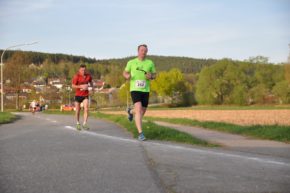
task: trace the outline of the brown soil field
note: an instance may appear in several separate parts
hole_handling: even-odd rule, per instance
[[[224,122],[236,124],[241,125],[276,125],[274,124],[281,125],[290,125],[290,110],[150,110],[150,109],[146,112],[146,116],[152,117],[171,118],[185,118],[194,120],[205,121]],[[127,114],[123,111],[104,111],[104,113],[115,114]]]

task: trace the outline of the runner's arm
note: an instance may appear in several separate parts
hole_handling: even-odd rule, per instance
[[[153,61],[150,69],[148,73],[147,71],[146,78],[146,79],[151,80],[157,79],[156,78],[156,74],[155,63],[154,65]]]
[[[72,88],[77,89],[78,88],[83,89],[87,89],[88,87],[88,85],[87,84],[79,85],[72,84]]]

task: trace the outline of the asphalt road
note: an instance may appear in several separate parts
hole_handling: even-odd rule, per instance
[[[123,129],[112,123],[94,119],[90,119],[89,124],[92,127],[90,131],[84,131],[80,132],[75,130],[72,116],[38,114],[20,113],[21,119],[13,123],[0,125],[0,193],[91,193],[95,192],[106,193],[139,193],[178,192],[182,193],[225,192],[290,192],[290,160],[286,157],[277,157],[258,154],[227,150],[219,148],[206,148],[154,141],[139,142],[134,139]]]

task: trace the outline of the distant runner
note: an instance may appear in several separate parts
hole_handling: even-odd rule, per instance
[[[34,100],[30,103],[30,107],[32,114],[34,114],[36,110],[36,101]]]
[[[130,80],[130,87],[131,97],[134,104],[135,123],[139,133],[138,139],[142,141],[146,140],[146,139],[143,133],[142,126],[142,120],[147,108],[149,102],[150,84],[150,80],[155,79],[156,75],[155,65],[152,61],[146,58],[148,50],[147,45],[143,44],[138,46],[138,57],[129,61],[122,75],[128,80]],[[133,119],[133,112],[131,108],[128,108],[127,110],[128,118],[131,122]]]
[[[76,89],[75,97],[75,101],[76,115],[75,113],[76,121],[77,121],[76,126],[77,130],[81,130],[81,125],[79,121],[80,115],[80,111],[81,103],[83,104],[84,110],[84,118],[82,126],[82,128],[88,130],[89,128],[88,123],[87,125],[88,115],[88,106],[89,100],[88,102],[89,92],[88,87],[91,86],[93,86],[92,79],[91,75],[90,74],[86,72],[86,65],[82,64],[81,64],[77,74],[73,77],[72,83],[72,87],[75,89]]]

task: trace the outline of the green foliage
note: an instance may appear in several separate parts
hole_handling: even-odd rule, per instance
[[[290,83],[289,85],[288,81],[284,80],[285,81],[281,81],[276,84],[273,89],[273,93],[277,96],[278,96],[279,102],[281,104],[285,104],[290,103]]]
[[[182,73],[179,69],[175,68],[174,68],[169,71],[170,72],[163,71],[159,73],[156,79],[157,80],[152,81],[152,90],[154,91],[161,96],[172,96],[174,92],[185,89],[184,88],[184,83],[183,85],[184,79],[184,77]]]
[[[14,93],[16,93],[16,109],[19,110],[20,108],[19,102],[20,100],[19,95],[21,92],[21,85],[30,77],[35,73],[35,71],[28,68],[29,62],[29,60],[27,56],[22,52],[15,52],[11,57],[9,61],[5,63],[3,72],[4,80],[9,80],[9,82],[7,86],[14,89]]]
[[[270,90],[274,85],[275,83],[275,78],[276,80],[276,81],[280,79],[279,77],[283,78],[283,71],[280,72],[280,75],[278,71],[276,71],[276,67],[272,65],[266,65],[260,64],[262,65],[258,65],[255,72],[255,75],[254,75],[259,85],[260,84],[264,84],[266,88]]]
[[[199,75],[199,79],[196,86],[196,95],[197,101],[201,104],[244,104],[245,102],[243,96],[237,100],[234,99],[238,92],[239,94],[244,95],[244,91],[243,87],[236,88],[237,85],[241,84],[245,81],[245,77],[243,73],[237,68],[237,64],[230,60],[226,59],[216,63],[216,64],[210,67],[203,69]]]
[[[148,57],[153,60],[156,65],[157,72],[158,71],[168,71],[169,69],[176,68],[180,69],[180,71],[186,74],[191,73],[196,73],[201,71],[201,69],[207,66],[210,66],[216,63],[218,61],[214,59],[200,59],[185,57],[164,56],[150,56]]]
[[[194,97],[190,83],[185,80],[184,75],[179,69],[175,68],[174,68],[169,71],[170,72],[164,71],[160,72],[157,77],[156,80],[152,81],[152,91],[156,92],[159,96],[165,97],[169,97],[171,99],[171,103],[174,104],[183,106],[187,106],[193,104],[194,98]]]
[[[285,78],[288,82],[290,85],[290,64],[289,63],[284,65],[285,66],[284,70],[285,68]]]
[[[281,85],[272,91],[272,90],[277,83],[285,80],[284,73],[284,67],[280,65],[260,64],[253,64],[246,62],[241,62],[229,60],[222,60],[211,66],[206,68],[205,68],[200,72],[198,81],[196,85],[196,98],[199,104],[233,104],[242,105],[258,103],[257,104],[271,103],[275,102],[275,97],[284,96]],[[284,97],[283,101],[288,102]]]
[[[242,85],[238,85],[236,86],[235,86],[231,93],[230,97],[229,104],[244,105],[246,105],[247,101],[247,95],[245,87]]]
[[[249,98],[251,99],[250,103],[259,104],[263,104],[265,101],[265,95],[266,97],[269,93],[269,92],[265,85],[263,84],[259,84],[249,90]]]
[[[252,62],[250,63],[263,64],[267,64],[269,62],[269,58],[268,57],[260,56],[261,55],[257,56],[251,57],[246,61]]]
[[[127,82],[123,84],[120,88],[118,94],[118,98],[122,104],[126,104],[128,99],[129,102],[131,100],[130,93],[130,86],[129,81],[125,81]]]
[[[95,104],[96,102],[96,108],[100,108],[109,106],[110,102],[109,100],[109,96],[107,94],[103,93],[94,93],[92,96],[92,100]]]
[[[105,77],[105,82],[112,87],[117,87],[117,88],[121,86],[124,82],[125,79],[124,78],[122,75],[124,69],[119,65],[111,65],[109,66],[109,70],[110,74],[109,72]]]

